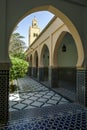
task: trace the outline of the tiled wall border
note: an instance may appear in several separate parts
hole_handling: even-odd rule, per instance
[[[0,124],[3,124],[7,122],[8,120],[8,106],[9,92],[9,74],[10,64],[8,63],[0,63]]]

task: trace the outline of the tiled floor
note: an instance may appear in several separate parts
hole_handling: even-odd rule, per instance
[[[64,104],[53,106],[50,107],[50,106],[40,108],[36,108],[27,110],[22,110],[18,111],[10,112],[10,118],[8,124],[4,125],[0,127],[0,130],[87,130],[87,110],[81,106],[76,104],[68,103],[70,104]]]
[[[9,116],[9,120],[7,124],[0,126],[0,130],[87,130],[87,109],[78,104],[72,103],[71,103],[67,100],[59,95],[53,91],[49,89],[35,81],[29,78],[26,78],[28,84],[30,81],[29,87],[28,90],[26,86],[27,92],[23,87],[25,84],[23,86],[22,82],[19,82],[21,86],[19,93],[11,94],[9,98],[9,111],[10,109]],[[31,89],[29,89],[30,87],[31,87]],[[33,89],[32,87],[31,86],[33,86]],[[36,83],[36,87],[35,85]],[[24,90],[24,94],[23,92]],[[38,90],[40,91],[37,91]]]
[[[9,97],[9,111],[14,111],[19,110],[23,109],[22,110],[26,109],[39,107],[50,106],[54,105],[61,104],[69,103],[69,100],[66,99],[61,96],[50,89],[41,84],[34,80],[28,77],[24,78],[22,78],[18,80],[18,85],[20,86],[20,90],[17,92],[13,94],[10,94]]]
[[[73,102],[75,102],[77,100],[76,93],[64,88],[60,87],[61,88],[53,88],[53,90],[54,90],[60,94],[68,99]]]

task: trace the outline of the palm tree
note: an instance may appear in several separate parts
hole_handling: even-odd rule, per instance
[[[9,53],[10,55],[14,55],[19,53],[23,53],[25,48],[25,42],[21,39],[25,38],[18,33],[13,32],[10,39],[9,48]]]

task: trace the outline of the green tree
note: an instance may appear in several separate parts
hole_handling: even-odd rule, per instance
[[[10,70],[10,80],[13,80],[19,78],[24,77],[27,71],[28,67],[28,62],[27,62],[24,60],[18,58],[10,57],[12,62],[12,66]]]
[[[12,56],[19,58],[20,59],[26,60],[26,56],[24,52],[19,52],[21,53],[16,53]]]
[[[28,63],[25,61],[26,57],[24,52],[25,46],[25,44],[23,40],[24,37],[22,36],[18,33],[13,32],[10,39],[9,48],[9,53],[12,64],[12,66],[10,70],[10,90],[13,92],[14,91],[16,87],[14,83],[15,78],[17,82],[17,79],[22,77],[25,76],[26,73],[28,68]],[[16,31],[16,28],[15,29]]]
[[[20,53],[24,53],[25,46],[25,42],[23,40],[24,37],[22,36],[18,33],[13,32],[10,39],[9,48],[9,53],[12,57],[13,56],[16,54]]]
[[[25,61],[25,60],[17,58],[11,56],[10,58],[12,62],[12,66],[10,70],[10,78],[9,76],[10,80],[10,90],[13,91],[15,90],[16,86],[15,86],[13,81],[16,79],[17,81],[17,79],[25,76],[28,69],[29,64],[27,64],[29,63]]]

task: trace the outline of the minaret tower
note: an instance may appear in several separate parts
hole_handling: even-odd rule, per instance
[[[29,27],[29,45],[31,45],[36,38],[37,38],[40,33],[40,28],[39,28],[37,19],[34,17],[34,19],[32,21],[32,26]]]

